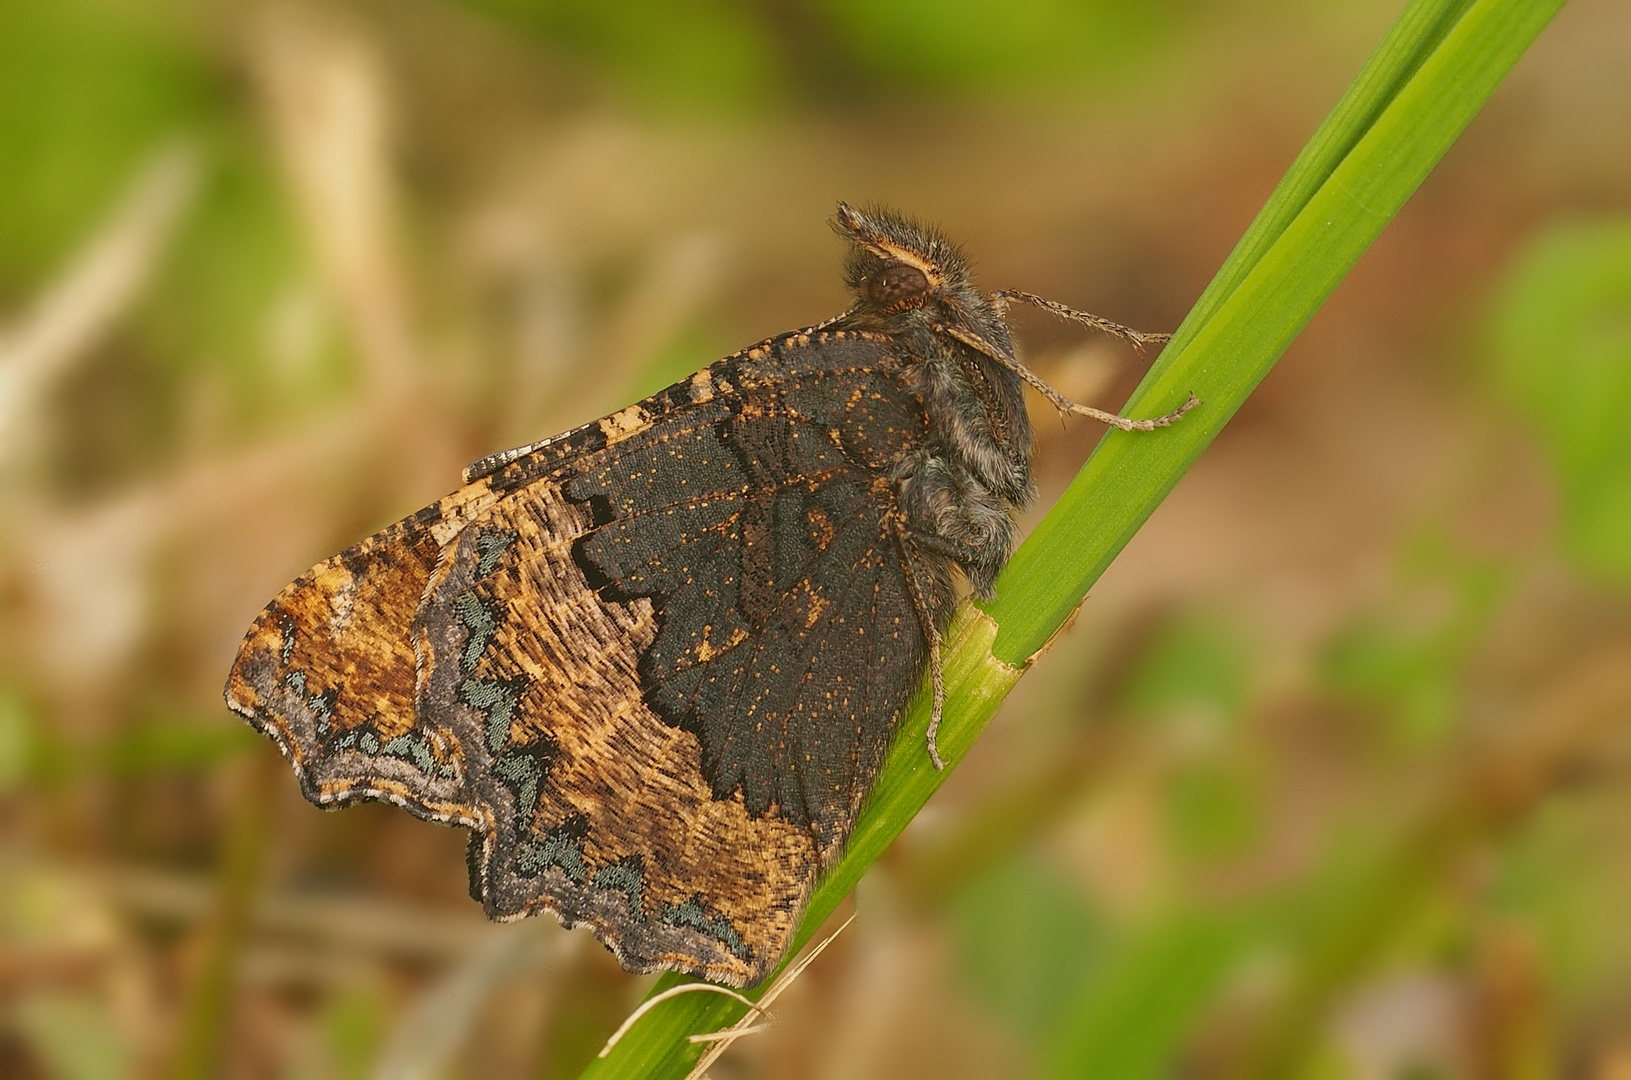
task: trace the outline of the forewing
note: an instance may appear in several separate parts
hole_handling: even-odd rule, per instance
[[[663,496],[664,459],[676,453],[673,445],[656,445],[593,470],[568,485],[568,493],[598,501],[618,493],[607,520],[579,545],[579,561],[605,595],[649,601],[658,612],[658,633],[637,668],[647,703],[667,722],[695,733],[702,746],[702,774],[719,800],[739,795],[752,816],[768,814],[814,828],[824,847],[841,843],[921,664],[922,638],[905,582],[894,526],[892,488],[887,478],[853,466],[825,430],[774,409],[744,411],[715,427],[691,433],[681,457],[729,461],[748,481],[737,490],[711,491],[670,503]]]
[[[428,819],[478,826],[482,815],[469,794],[460,732],[415,720],[416,656],[408,630],[445,544],[459,534],[467,521],[491,508],[498,499],[485,482],[468,486],[316,566],[285,588],[253,622],[226,683],[226,703],[275,741],[294,767],[306,798],[319,805],[334,806],[358,799],[386,799]]]
[[[750,816],[769,814],[812,827],[827,852],[846,838],[902,705],[920,673],[925,646],[906,577],[891,467],[927,437],[923,411],[903,389],[885,341],[837,333],[790,336],[749,354],[731,375],[739,395],[713,422],[692,424],[595,461],[564,489],[569,497],[595,507],[597,528],[578,545],[577,561],[603,596],[649,600],[658,614],[659,631],[637,668],[648,705],[669,723],[695,733],[701,743],[703,773],[718,800],[740,795]]]
[[[285,747],[314,802],[387,797],[423,815],[472,827],[472,886],[495,918],[552,910],[567,924],[588,923],[631,970],[676,969],[740,985],[758,981],[783,953],[816,878],[847,837],[902,703],[920,674],[922,649],[890,516],[894,504],[883,466],[922,432],[922,417],[893,380],[886,343],[855,334],[783,338],[728,359],[641,404],[484,471],[478,482],[313,570],[278,597],[252,629],[228,687],[232,704]]]
[[[415,616],[467,525],[492,511],[514,485],[487,475],[310,569],[290,584],[257,616],[241,645],[225,686],[226,704],[275,741],[292,764],[308,800],[330,808],[361,799],[387,799],[427,819],[491,829],[491,812],[474,792],[466,748],[475,733],[449,725],[447,716],[415,714],[421,665],[412,631]],[[539,478],[570,472],[574,460],[606,449],[607,419],[556,437],[526,457],[526,468]]]

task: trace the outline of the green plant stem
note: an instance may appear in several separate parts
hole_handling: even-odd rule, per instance
[[[944,658],[948,698],[938,743],[950,767],[962,757],[1027,665],[1078,607],[1088,589],[1251,392],[1326,297],[1435,165],[1558,8],[1562,0],[1417,0],[1411,3],[1298,160],[1130,402],[1128,413],[1165,413],[1194,391],[1203,404],[1176,426],[1153,434],[1109,432],[1066,493],[1011,561],[998,584],[998,599],[982,612],[964,609],[948,632]],[[922,749],[928,708],[922,693],[910,708],[845,855],[815,890],[794,947],[802,945],[943,781]],[[725,1027],[743,1014],[743,1006],[716,995],[691,994],[671,1000],[640,1021],[608,1056],[591,1064],[584,1077],[683,1077],[702,1052],[685,1036]],[[687,980],[670,975],[658,980],[654,992]]]
[[[1223,427],[1350,268],[1432,169],[1563,0],[1479,0],[1446,30],[1445,22],[1466,5],[1457,0],[1423,0],[1406,11],[1414,38],[1391,34],[1367,71],[1311,143],[1129,403],[1129,413],[1164,413],[1194,391],[1204,404],[1157,438],[1109,431],[1071,486],[1010,562],[989,612],[1001,626],[993,652],[1010,663],[1030,655],[1046,642],[1184,472]],[[1420,54],[1414,73],[1394,90],[1401,69]],[[1328,174],[1306,199],[1302,193],[1329,161]],[[1392,93],[1382,109],[1369,98]],[[1354,128],[1375,117],[1356,139]]]

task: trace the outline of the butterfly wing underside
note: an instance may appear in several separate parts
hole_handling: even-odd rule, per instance
[[[925,642],[913,611],[888,469],[925,434],[921,409],[900,389],[887,341],[856,333],[792,334],[726,359],[650,399],[523,456],[316,568],[287,588],[252,626],[228,686],[229,701],[285,749],[312,801],[331,806],[361,798],[386,798],[422,816],[472,828],[472,889],[497,919],[550,910],[569,926],[586,922],[630,970],[675,969],[738,985],[757,983],[783,954],[816,879],[843,848],[903,704],[921,675]]]

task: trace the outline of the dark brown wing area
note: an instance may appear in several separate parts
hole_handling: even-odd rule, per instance
[[[905,580],[894,528],[892,486],[885,476],[852,466],[833,432],[748,390],[744,407],[713,425],[663,439],[589,471],[566,486],[567,496],[592,501],[606,520],[577,545],[577,561],[605,596],[648,600],[658,613],[658,634],[641,658],[638,671],[648,704],[669,723],[693,732],[702,743],[702,770],[717,799],[740,793],[751,816],[775,811],[782,819],[814,827],[825,843],[846,836],[901,705],[918,677],[924,646]],[[663,481],[670,460],[692,461],[685,489],[668,490]],[[860,383],[864,377],[827,375],[825,381]]]
[[[659,395],[494,470],[476,483],[320,566],[288,588],[252,627],[228,687],[229,702],[285,747],[314,802],[386,797],[424,816],[472,827],[472,886],[495,918],[552,910],[568,925],[587,922],[631,970],[676,969],[740,985],[758,981],[783,953],[819,871],[842,848],[902,705],[921,673],[923,647],[893,533],[893,489],[881,469],[922,435],[923,417],[895,382],[884,342],[854,335],[789,336],[724,361]]]

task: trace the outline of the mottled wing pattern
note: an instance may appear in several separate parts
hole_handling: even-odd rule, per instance
[[[485,823],[469,792],[458,733],[415,716],[417,665],[412,637],[406,633],[444,548],[472,516],[479,516],[499,501],[486,481],[470,485],[314,567],[284,589],[254,621],[243,642],[226,686],[227,703],[275,741],[293,765],[307,799],[330,808],[360,799],[385,799],[426,818],[481,828]]]
[[[552,910],[567,924],[588,923],[631,970],[676,969],[739,985],[759,981],[784,951],[818,873],[840,852],[903,704],[921,673],[924,645],[907,590],[887,469],[926,434],[923,413],[900,388],[887,340],[847,332],[789,334],[722,361],[659,395],[506,463],[455,494],[315,569],[278,597],[252,629],[229,685],[229,699],[288,752],[314,802],[387,797],[424,816],[472,827],[472,888],[495,918]]]

